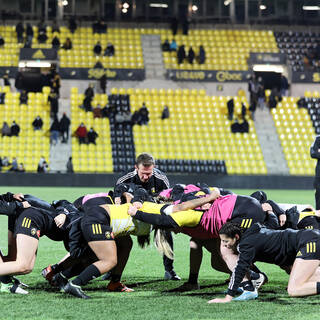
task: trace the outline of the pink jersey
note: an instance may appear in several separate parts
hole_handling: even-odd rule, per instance
[[[109,194],[107,193],[98,193],[96,194],[89,194],[83,197],[82,204],[83,204],[87,201],[94,198],[103,197],[109,197]]]
[[[232,215],[237,197],[237,194],[228,194],[230,195],[223,196],[215,200],[210,209],[204,212],[201,219],[200,223],[197,227],[189,228],[183,227],[182,232],[192,237],[199,239],[204,239],[219,238],[219,231],[223,224],[230,220]]]

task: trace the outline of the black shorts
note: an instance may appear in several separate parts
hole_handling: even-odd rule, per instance
[[[300,258],[306,260],[320,260],[320,234],[318,231],[312,230],[304,230],[299,240],[298,248],[299,248],[297,253],[296,258]]]
[[[81,229],[84,237],[87,242],[95,241],[99,241],[114,240],[114,238],[110,224],[110,219],[106,210],[99,206],[96,206],[91,208],[87,211],[82,219],[81,224]]]
[[[36,210],[36,209],[32,208],[28,208],[23,211],[20,215],[16,221],[15,226],[15,230],[14,235],[21,234],[27,235],[36,239],[39,240],[39,237],[42,235],[41,230],[44,230],[47,223],[46,216]]]
[[[308,217],[304,217],[297,225],[297,228],[300,229],[315,229],[315,230],[319,229],[319,225],[318,218],[315,216],[306,216]]]

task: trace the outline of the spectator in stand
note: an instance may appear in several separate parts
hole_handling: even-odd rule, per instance
[[[265,105],[265,92],[264,83],[262,77],[258,77],[258,81],[257,96],[257,100],[258,100],[257,104],[259,108],[264,109]]]
[[[204,64],[206,59],[206,55],[204,47],[201,45],[200,44],[199,50],[198,63],[200,64]]]
[[[280,95],[282,96],[286,96],[288,95],[288,91],[289,87],[288,79],[282,74],[281,76],[280,83]]]
[[[69,134],[70,120],[67,116],[66,113],[63,113],[63,115],[60,120],[59,125],[61,135],[62,139],[61,143],[66,143],[68,142]]]
[[[169,118],[170,114],[168,106],[165,106],[162,112],[161,118],[162,120],[167,119]]]
[[[48,170],[48,165],[44,157],[42,156],[38,164],[37,171],[39,173],[46,173]]]
[[[40,32],[39,30],[37,41],[38,39],[38,43],[44,43],[48,40],[48,36],[47,36],[46,32],[41,30]]]
[[[104,69],[104,67],[101,61],[99,59],[95,64],[93,68],[96,69]]]
[[[55,146],[58,142],[60,131],[60,127],[59,122],[57,116],[55,116],[50,128],[50,143]]]
[[[148,109],[145,104],[145,102],[143,102],[143,104],[141,108],[140,107],[139,112],[141,116],[141,125],[147,125],[149,121],[149,113]]]
[[[52,25],[52,33],[60,33],[60,28],[57,22],[57,20],[54,20],[53,24]]]
[[[57,36],[56,34],[52,40],[52,48],[58,50],[60,47],[60,41],[58,37]]]
[[[86,143],[87,135],[87,129],[86,127],[82,122],[77,129],[75,133],[75,134],[78,138],[79,140],[79,144]]]
[[[84,98],[82,106],[79,107],[83,109],[87,112],[91,112],[92,110],[92,106],[91,104],[92,98],[88,96],[84,96],[86,97]]]
[[[73,165],[72,161],[72,157],[69,157],[68,161],[66,165],[67,173],[74,173]]]
[[[13,157],[11,165],[11,168],[7,171],[12,171],[17,172],[18,170],[18,163],[16,157]]]
[[[233,119],[234,109],[234,101],[235,100],[231,99],[227,102],[228,115],[228,119],[231,121]]]
[[[275,108],[276,108],[278,101],[279,103],[282,99],[276,87],[274,87],[271,92],[268,99],[268,105],[270,109]]]
[[[5,155],[2,160],[2,166],[5,167],[9,166],[10,164],[8,159]]]
[[[107,26],[105,22],[101,19],[100,20],[95,22],[95,23],[92,24],[92,29],[93,33],[106,33],[107,31]]]
[[[77,24],[74,17],[71,17],[69,20],[69,29],[72,34],[74,33],[77,28]]]
[[[173,17],[171,22],[171,26],[172,34],[175,36],[177,34],[178,26],[178,21],[176,17]]]
[[[170,50],[170,44],[168,39],[166,39],[162,45],[162,51],[167,52],[171,51]]]
[[[104,56],[114,56],[115,54],[115,49],[112,43],[108,42],[104,52]]]
[[[20,95],[20,105],[23,104],[27,104],[28,102],[28,92],[27,94],[26,90],[23,90],[21,94]]]
[[[175,40],[176,39],[173,39],[170,44],[170,51],[172,52],[173,51],[177,51],[177,44]]]
[[[0,105],[5,104],[5,93],[4,92],[0,92]]]
[[[89,98],[93,99],[94,95],[94,91],[93,84],[89,84],[88,88],[86,89],[84,93],[85,97],[89,97]]]
[[[43,166],[46,161],[44,156],[41,156],[39,161],[38,164],[38,168],[43,168]],[[37,171],[39,172],[38,169]]]
[[[193,49],[191,48],[193,47],[190,47],[188,53],[188,57],[187,57],[189,64],[193,64],[194,59],[195,57],[195,53]]]
[[[58,99],[60,95],[61,79],[58,73],[56,72],[54,72],[53,80],[52,81],[51,88],[53,89],[57,96]]]
[[[91,127],[87,134],[88,141],[89,145],[91,143],[96,145],[96,139],[99,135],[97,133],[93,128],[94,127]]]
[[[177,54],[178,64],[182,64],[184,60],[186,57],[185,47],[186,46],[183,45],[179,46],[179,48]]]
[[[100,86],[100,88],[102,92],[103,93],[105,94],[106,93],[107,83],[107,78],[105,73],[104,73],[99,80]]]
[[[29,22],[26,27],[26,31],[27,41],[28,43],[32,44],[32,40],[34,35],[33,28]]]
[[[4,121],[3,124],[1,131],[2,135],[2,137],[5,136],[11,136],[11,130],[7,122]]]
[[[0,47],[3,47],[5,45],[5,41],[3,37],[0,35]]]
[[[19,72],[16,74],[15,83],[15,87],[20,93],[21,95],[22,91],[23,81],[23,77],[21,72]]]
[[[47,27],[45,23],[43,17],[39,22],[37,26],[38,28],[38,32],[42,32],[46,33],[46,29]]]
[[[41,130],[43,125],[43,122],[40,116],[38,115],[34,120],[32,123],[33,129],[36,130]]]
[[[143,124],[141,122],[141,115],[139,111],[140,110],[136,110],[133,114],[131,119],[132,123],[132,125],[138,124],[139,125]]]
[[[21,43],[23,42],[23,38],[24,28],[23,23],[20,21],[16,26],[16,30],[18,42]]]
[[[48,101],[50,104],[50,115],[53,119],[57,117],[57,115],[59,108],[58,98],[57,95],[54,91],[54,89],[51,89],[51,92],[49,96],[48,97]]]
[[[95,108],[94,107],[92,111],[93,113],[93,117],[96,118],[102,118],[102,113],[101,106],[98,104]]]
[[[11,131],[11,136],[19,136],[20,128],[18,124],[16,124],[15,120],[13,120],[10,131]]]
[[[66,50],[71,50],[72,48],[72,42],[70,38],[66,38],[66,40],[63,45],[62,48]]]
[[[94,47],[94,48],[93,50],[95,55],[100,55],[102,50],[101,44],[99,40]]]
[[[18,168],[17,172],[22,173],[26,172],[25,171],[25,169],[23,163],[20,163],[18,167]]]
[[[8,72],[6,72],[3,76],[3,78],[4,86],[8,86],[11,87],[11,84],[9,78]]]

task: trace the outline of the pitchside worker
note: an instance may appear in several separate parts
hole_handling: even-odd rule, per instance
[[[155,167],[155,161],[152,155],[147,153],[143,153],[138,156],[136,160],[135,169],[129,172],[123,176],[118,179],[116,185],[123,183],[127,184],[129,183],[133,183],[142,187],[147,190],[150,195],[158,195],[162,191],[169,188],[169,183],[168,179],[165,174]],[[173,260],[172,260],[165,256],[163,256],[163,262],[165,269],[165,273],[164,278],[167,280],[179,280],[181,279],[175,272],[173,268]],[[172,237],[171,232],[167,231],[166,234],[167,240],[173,250],[173,241]],[[115,203],[120,204],[121,202],[120,197],[115,196]]]

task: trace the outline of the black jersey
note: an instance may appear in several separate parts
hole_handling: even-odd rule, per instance
[[[294,261],[299,250],[300,242],[305,233],[314,233],[315,237],[319,238],[320,234],[313,230],[294,230],[290,229],[282,230],[274,230],[268,229],[260,224],[256,223],[242,235],[238,248],[239,256],[237,264],[233,271],[229,285],[228,292],[229,295],[234,296],[245,274],[249,269],[252,263],[258,261],[275,264],[280,266],[291,265]]]
[[[169,183],[168,179],[165,174],[155,167],[153,170],[153,174],[150,178],[146,183],[142,182],[139,177],[136,169],[132,171],[129,172],[118,179],[116,185],[121,184],[121,183],[128,184],[133,183],[133,184],[141,186],[143,188],[148,191],[148,193],[152,195],[160,193],[161,191],[169,188]]]

